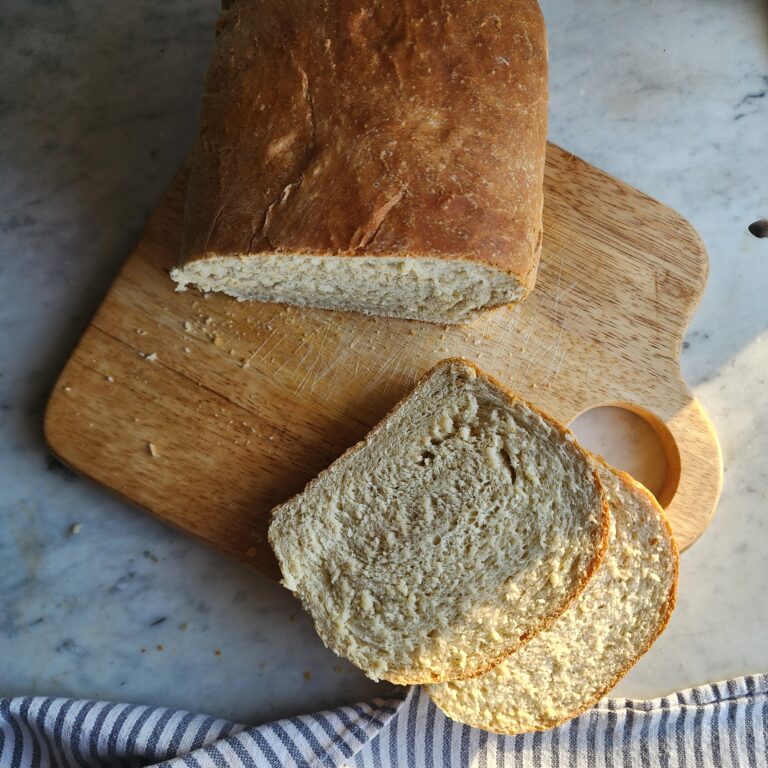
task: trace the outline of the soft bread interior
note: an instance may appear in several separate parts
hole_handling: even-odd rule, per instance
[[[607,512],[593,466],[573,438],[521,401],[513,399],[465,363],[452,361],[440,365],[364,440],[325,471],[298,496],[276,509],[269,536],[284,575],[284,584],[298,594],[326,645],[364,670],[370,677],[412,683],[457,679],[486,670],[559,613],[580,590],[602,555],[607,535]]]
[[[483,729],[508,734],[548,729],[581,713],[609,691],[662,631],[673,607],[677,580],[677,551],[660,508],[647,491],[629,478],[601,465],[599,472],[606,491],[613,523],[605,560],[592,581],[574,603],[549,627],[486,674],[467,681],[427,687],[434,702],[452,718]]]
[[[459,323],[469,320],[481,309],[517,302],[525,296],[526,289],[515,276],[480,263],[460,259],[396,257],[314,256],[301,254],[269,253],[243,256],[212,256],[172,270],[171,275],[182,291],[189,283],[204,291],[222,291],[238,299],[346,310],[442,323]]]

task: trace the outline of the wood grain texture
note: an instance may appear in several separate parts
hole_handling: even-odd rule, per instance
[[[705,285],[708,260],[698,235],[679,214],[550,144],[545,183],[545,236],[537,288],[523,305],[494,310],[467,326],[449,327],[322,310],[300,309],[270,304],[241,304],[220,294],[176,293],[168,274],[179,252],[185,174],[180,172],[63,371],[48,404],[45,428],[50,447],[65,463],[233,557],[277,578],[277,565],[266,540],[270,508],[302,489],[308,480],[367,432],[425,371],[446,356],[470,358],[522,396],[567,424],[590,407],[613,404],[630,408],[648,420],[661,437],[670,471],[659,501],[666,507],[681,548],[689,546],[708,525],[721,488],[722,462],[712,426],[682,378],[678,362],[682,336]]]

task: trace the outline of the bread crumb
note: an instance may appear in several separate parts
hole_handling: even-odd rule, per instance
[[[106,378],[106,381],[111,383],[114,382],[114,378],[110,375],[108,375],[104,378]]]
[[[152,458],[156,458],[159,454],[156,447],[153,443],[149,442],[148,444],[147,442],[147,448],[148,452]]]
[[[154,352],[149,353],[139,352],[138,355],[142,358],[149,362],[153,362],[157,360],[157,354]]]
[[[184,353],[189,354],[191,353],[191,349],[190,348],[185,346],[183,349]]]
[[[222,654],[221,650],[217,649],[214,651],[214,655],[218,657],[220,657]]]
[[[143,336],[144,336],[146,335],[146,331],[137,328],[135,331],[138,335]]]
[[[187,332],[191,332],[193,328],[191,322],[187,320],[188,321],[184,321],[183,326],[184,330]]]
[[[74,523],[70,528],[70,534],[73,535],[79,535],[82,529],[82,524],[78,523]]]
[[[179,629],[182,631],[187,631],[189,628],[189,624],[186,622],[179,624]]]
[[[66,386],[63,388],[65,392],[71,392],[72,390],[73,389],[69,386]]]
[[[304,680],[309,681],[312,679],[312,674],[310,670],[305,670],[303,673]]]

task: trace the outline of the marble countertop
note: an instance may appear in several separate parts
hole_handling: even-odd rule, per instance
[[[325,650],[295,601],[281,588],[208,550],[66,470],[46,453],[42,432],[42,410],[57,374],[193,140],[201,82],[210,52],[217,0],[139,0],[119,6],[107,0],[71,0],[61,3],[9,3],[0,27],[4,63],[0,97],[0,496],[0,695],[41,694],[109,699],[188,708],[252,723],[370,696],[379,688]],[[711,257],[711,280],[682,350],[684,373],[717,426],[725,461],[725,486],[717,514],[706,535],[682,558],[679,606],[665,635],[619,687],[620,695],[646,696],[747,672],[768,671],[768,431],[768,300],[768,242],[749,235],[747,225],[768,213],[768,6],[759,0],[635,2],[628,0],[543,0],[551,47],[551,139],[684,213],[701,232]]]

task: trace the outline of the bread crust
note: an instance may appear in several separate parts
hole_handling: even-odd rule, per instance
[[[663,509],[654,496],[647,488],[627,473],[611,466],[601,456],[589,453],[593,462],[616,475],[621,481],[647,498],[666,532],[673,556],[673,571],[667,598],[661,609],[659,622],[654,632],[645,644],[629,662],[618,671],[611,681],[602,688],[600,692],[579,708],[565,717],[550,721],[540,727],[535,727],[526,732],[541,732],[557,727],[579,716],[597,704],[628,672],[651,647],[666,628],[676,603],[679,574],[679,550],[670,524]],[[465,724],[485,730],[485,724],[468,718]],[[519,731],[504,733],[507,735],[516,735]]]
[[[577,586],[568,598],[563,607],[544,618],[539,624],[524,635],[521,640],[505,648],[504,652],[488,661],[484,666],[467,674],[448,677],[432,673],[419,677],[388,674],[384,679],[399,685],[426,684],[472,679],[488,672],[540,632],[548,628],[571,604],[584,590],[604,559],[609,540],[610,513],[603,486],[589,453],[574,440],[572,432],[563,425],[512,392],[494,377],[481,370],[476,364],[464,358],[456,357],[442,360],[420,377],[410,391],[414,390],[440,369],[452,366],[458,366],[487,381],[511,402],[523,403],[553,427],[581,453],[591,468],[594,484],[602,499],[601,512],[601,524],[597,530],[599,536],[594,542],[594,555]],[[342,455],[310,481],[304,489],[273,509],[272,518],[299,495],[312,490],[337,463],[364,447],[369,438],[388,428],[388,424],[411,393],[409,392],[388,411],[363,439],[346,450]],[[272,546],[272,533],[270,528],[268,539]],[[278,563],[282,566],[276,552]],[[301,598],[297,593],[293,592],[295,596]]]
[[[397,255],[415,259],[426,257],[482,263],[514,276],[528,292],[533,286],[540,252],[547,111],[547,49],[544,22],[536,0],[403,0],[396,2],[273,0],[236,0],[220,16],[213,61],[208,72],[186,201],[181,266],[213,256],[245,257],[258,253],[347,257]]]

